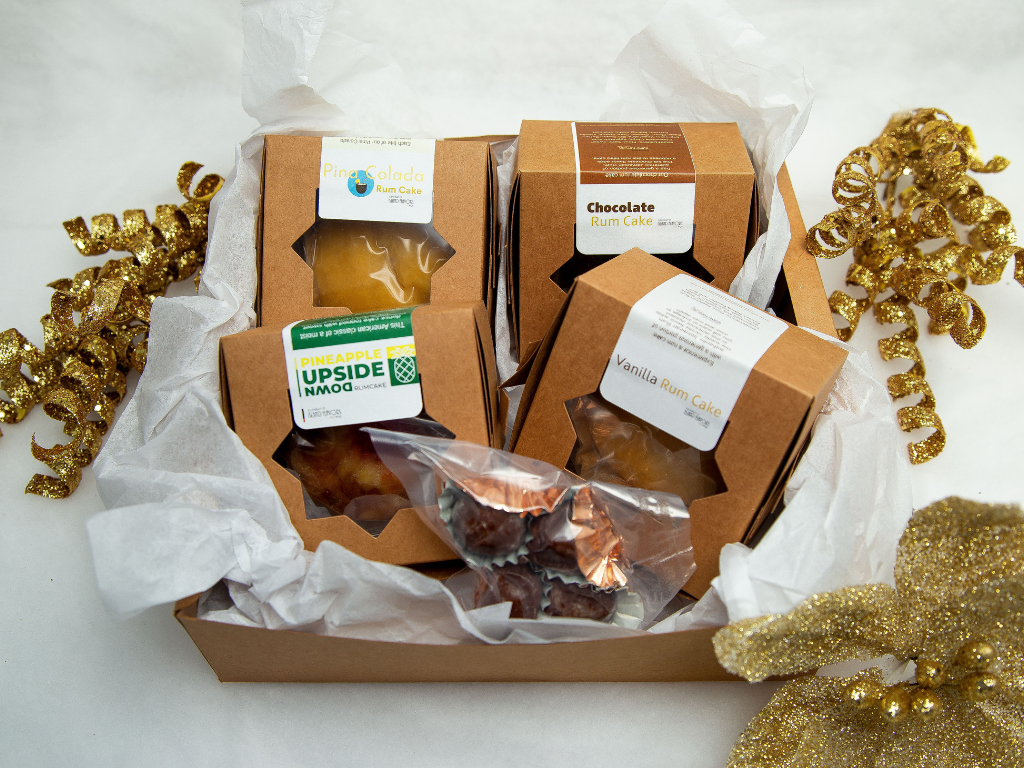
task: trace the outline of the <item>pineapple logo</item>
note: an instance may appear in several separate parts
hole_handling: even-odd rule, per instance
[[[386,349],[392,386],[397,386],[417,383],[419,380],[415,349],[413,344],[402,346],[390,347]]]

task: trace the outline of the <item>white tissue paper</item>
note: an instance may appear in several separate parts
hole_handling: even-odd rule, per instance
[[[107,509],[86,523],[100,590],[109,609],[120,618],[206,590],[200,609],[201,618],[250,626],[292,629],[352,638],[425,643],[532,643],[628,636],[638,631],[573,620],[534,621],[509,619],[507,603],[466,612],[442,584],[410,569],[368,561],[329,541],[306,553],[265,470],[226,425],[219,405],[218,338],[250,328],[256,286],[255,237],[263,132],[432,136],[430,118],[418,103],[397,63],[383,48],[345,35],[346,7],[327,1],[258,0],[244,3],[243,105],[262,125],[236,152],[236,168],[212,204],[209,246],[198,297],[158,299],[153,306],[147,369],[94,465],[98,486]],[[867,581],[891,581],[897,538],[911,512],[910,485],[885,387],[872,378],[865,356],[852,353],[786,492],[786,509],[754,550],[734,544],[723,551],[716,587],[690,610],[667,618],[649,632],[674,631],[788,609],[815,592]],[[669,2],[650,25],[628,44],[612,68],[605,120],[725,120],[738,122],[758,173],[762,200],[770,200],[766,229],[731,290],[762,307],[769,301],[789,239],[788,223],[774,177],[803,127],[810,104],[810,90],[799,68],[772,52],[764,38],[722,1]],[[365,108],[347,112],[344,105],[357,103]]]

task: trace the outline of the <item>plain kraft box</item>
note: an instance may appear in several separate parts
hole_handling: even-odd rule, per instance
[[[522,122],[510,201],[509,254],[507,269],[509,311],[520,360],[525,360],[548,331],[566,294],[550,277],[573,256],[575,247],[576,164],[571,123],[563,121],[526,121]],[[679,123],[696,169],[694,259],[712,275],[714,286],[728,290],[756,236],[755,174],[736,123]]]
[[[690,509],[692,538],[697,570],[683,589],[694,598],[703,595],[718,572],[719,552],[726,543],[748,540],[774,508],[813,424],[846,359],[846,351],[790,324],[751,370],[713,455],[727,490],[692,502]],[[632,305],[655,288],[682,271],[640,250],[633,249],[577,278],[532,364],[512,434],[511,451],[565,468],[578,438],[565,405],[571,399],[597,392]]]
[[[611,640],[541,645],[424,645],[322,636],[304,632],[238,626],[197,619],[198,594],[178,601],[173,613],[222,682],[451,682],[488,681],[611,682],[740,681],[718,664],[711,641],[716,629],[704,629]],[[786,205],[792,235],[771,306],[780,317],[834,337],[835,330],[817,264],[805,247],[805,228],[785,166],[778,180]]]
[[[257,257],[259,281],[256,303],[258,325],[283,325],[297,320],[344,315],[346,308],[313,306],[313,271],[293,246],[316,221],[316,203],[320,177],[321,137],[269,135],[264,140],[261,200]],[[431,278],[431,304],[482,301],[493,315],[494,274],[493,234],[495,214],[491,200],[495,181],[494,160],[487,142],[457,139],[436,141],[433,189],[433,227],[456,252]]]
[[[401,509],[376,538],[345,515],[307,520],[300,480],[272,458],[293,427],[281,326],[266,327],[223,337],[220,346],[222,401],[226,419],[248,449],[262,462],[275,485],[306,548],[312,551],[324,540],[333,541],[368,559],[401,565],[446,561],[458,558],[420,519],[412,508]],[[487,312],[482,302],[422,306],[413,310],[412,321],[425,412],[461,439],[498,448],[503,435],[499,428],[496,387],[497,374]]]

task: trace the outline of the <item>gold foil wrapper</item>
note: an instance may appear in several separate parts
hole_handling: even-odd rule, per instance
[[[456,484],[480,503],[498,509],[524,516],[538,516],[552,513],[565,496],[568,487],[552,486],[529,487],[513,478],[498,478],[483,476],[472,476],[453,480]]]
[[[602,589],[620,589],[626,587],[631,567],[624,553],[621,539],[615,534],[611,521],[589,486],[582,486],[573,496],[570,522],[581,530],[575,536],[576,557],[580,570],[590,583]]]
[[[946,438],[917,344],[919,330],[912,306],[922,307],[930,317],[929,333],[947,334],[965,350],[979,343],[987,325],[980,305],[965,292],[968,284],[985,285],[999,282],[1011,258],[1015,259],[1014,279],[1024,286],[1024,249],[1015,245],[1016,235],[1008,210],[966,173],[994,173],[1005,169],[1010,162],[998,155],[986,163],[982,160],[969,127],[953,122],[949,115],[933,108],[894,115],[881,135],[868,146],[855,149],[837,166],[832,195],[841,208],[827,215],[807,232],[808,251],[821,258],[833,258],[853,249],[853,259],[845,283],[864,292],[862,299],[837,290],[828,298],[832,312],[847,323],[836,331],[844,342],[852,337],[863,315],[873,307],[878,323],[904,324],[904,329],[878,343],[883,359],[908,359],[912,369],[889,378],[889,391],[894,400],[921,393],[920,403],[899,409],[897,419],[904,432],[930,427],[932,435],[907,447],[913,464],[930,460],[943,450]],[[954,222],[969,228],[966,242],[962,242]],[[936,241],[939,247],[927,252],[921,246]]]
[[[747,728],[734,747],[728,764],[734,768],[771,768],[800,765],[909,768],[924,765],[938,768],[1024,765],[1024,648],[1019,640],[1024,629],[1024,514],[1019,507],[980,504],[952,497],[916,512],[899,543],[894,586],[871,584],[813,596],[791,612],[736,622],[716,633],[713,644],[723,667],[750,680],[802,673],[834,662],[892,654],[901,660],[917,659],[921,669],[942,668],[942,675],[918,675],[927,684],[898,684],[910,695],[911,709],[889,718],[877,707],[857,707],[846,692],[861,679],[883,683],[876,668],[854,677],[807,677],[787,683]]]
[[[82,468],[93,461],[126,390],[126,374],[132,369],[141,372],[145,366],[151,304],[172,282],[183,280],[197,270],[205,257],[209,203],[223,183],[220,177],[211,173],[191,187],[200,164],[189,162],[180,168],[176,183],[186,201],[183,205],[159,205],[152,223],[142,209],[125,211],[120,223],[111,213],[92,217],[90,229],[81,217],[64,223],[65,230],[83,256],[97,256],[112,250],[127,252],[129,256],[109,260],[101,267],[85,268],[72,278],[53,281],[50,312],[42,318],[44,349],[38,349],[14,328],[0,333],[0,386],[8,397],[0,402],[0,422],[19,423],[39,403],[50,417],[63,422],[69,441],[46,449],[32,439],[31,453],[57,476],[35,474],[25,491],[53,498],[67,497],[80,484]]]

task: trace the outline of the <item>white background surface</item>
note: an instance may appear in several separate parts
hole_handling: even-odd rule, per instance
[[[769,684],[512,685],[221,685],[167,608],[154,609],[120,625],[108,617],[97,595],[83,522],[101,507],[89,469],[73,498],[59,503],[21,493],[33,473],[45,469],[29,457],[31,433],[45,446],[63,439],[58,426],[39,411],[21,425],[4,425],[0,448],[0,761],[4,765],[473,765],[724,765],[733,740],[775,689]],[[80,257],[60,226],[67,219],[179,201],[174,178],[181,162],[194,159],[225,175],[233,163],[233,148],[256,124],[240,108],[241,11],[229,1],[108,2],[0,2],[0,327],[17,327],[38,345],[51,291],[44,284],[95,263]],[[1001,154],[1018,162],[998,176],[978,180],[1013,213],[1024,217],[1024,105],[1021,101],[1024,13],[1015,2],[845,2],[744,0],[734,3],[763,33],[801,60],[816,91],[816,107],[788,164],[807,225],[835,207],[829,194],[835,166],[849,150],[876,137],[894,110],[938,105],[973,127],[983,155]],[[515,132],[522,118],[597,119],[601,110],[607,68],[625,42],[652,18],[661,2],[575,0],[440,4],[377,0],[373,28],[352,35],[386,41],[436,121],[439,135]],[[984,501],[1024,500],[1021,462],[1024,289],[1007,274],[1000,285],[970,288],[988,315],[989,331],[979,347],[963,352],[947,337],[922,339],[921,347],[950,442],[940,458],[912,470],[917,507],[952,493]],[[840,287],[849,257],[821,263],[828,291]],[[856,346],[871,350],[883,331],[867,317],[855,337]],[[905,369],[874,357],[880,376]]]

